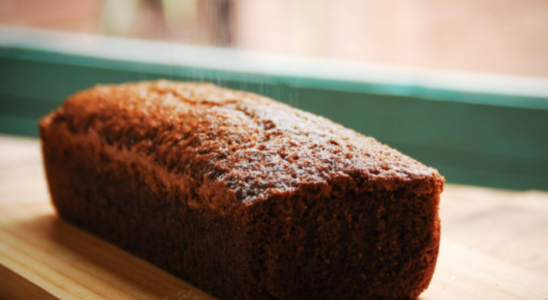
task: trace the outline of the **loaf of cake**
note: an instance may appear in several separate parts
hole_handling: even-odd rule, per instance
[[[435,169],[430,168],[373,139],[325,119],[256,94],[222,88],[211,84],[159,81],[117,85],[100,85],[70,97],[59,109],[42,119],[39,126],[49,190],[56,210],[63,219],[103,238],[221,299],[414,299],[428,287],[434,272],[440,242],[439,199],[444,180]]]

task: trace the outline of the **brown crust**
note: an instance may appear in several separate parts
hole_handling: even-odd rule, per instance
[[[40,125],[47,175],[53,200],[61,216],[103,237],[220,297],[228,299],[317,299],[379,297],[389,299],[416,297],[428,286],[434,270],[439,244],[438,203],[444,180],[436,171],[374,140],[325,119],[254,94],[226,89],[209,84],[181,83],[160,81],[112,86],[98,86],[73,96],[58,110],[42,120]],[[128,224],[150,224],[139,230],[150,233],[150,239],[159,245],[150,250]],[[172,210],[183,205],[179,217],[161,209],[157,217],[143,208],[153,205]],[[209,241],[196,250],[196,234],[204,234]],[[123,192],[121,186],[137,183],[140,187]],[[221,257],[219,261],[204,255],[208,250]],[[156,224],[167,215],[174,219],[161,225]],[[234,278],[227,283],[211,274]],[[217,246],[225,250],[220,254],[209,248]],[[181,219],[190,219],[199,229],[189,225]],[[175,240],[168,247],[163,239]]]

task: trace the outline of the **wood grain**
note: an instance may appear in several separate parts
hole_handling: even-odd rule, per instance
[[[12,270],[7,266],[0,264],[0,277],[1,281],[0,288],[0,299],[24,300],[27,299],[39,299],[50,300],[59,299],[29,280]]]
[[[61,220],[56,216],[49,202],[8,206],[0,207],[0,264],[41,288],[49,295],[63,299],[212,299],[214,299],[203,292],[132,255]],[[17,287],[5,290],[15,294],[14,289],[22,290]]]
[[[539,191],[507,191],[473,187],[449,185],[446,191],[442,196],[440,211],[442,222],[442,236],[447,237],[458,243],[511,264],[533,271],[548,277],[548,193]]]
[[[50,204],[42,168],[38,142],[34,140],[0,136],[0,299],[214,299],[205,293],[134,256],[59,219]],[[441,213],[442,219],[442,245],[435,276],[429,288],[419,299],[548,299],[548,261],[545,254],[548,250],[547,230],[548,194],[542,191],[517,192],[448,185],[442,197]]]
[[[548,278],[542,276],[533,272],[527,271],[482,254],[455,243],[446,238],[442,238],[440,254],[433,280],[428,290],[421,295],[419,299],[533,299],[546,300],[548,296]]]

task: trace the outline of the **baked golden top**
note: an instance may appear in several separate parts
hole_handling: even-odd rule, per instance
[[[345,190],[355,190],[392,189],[411,184],[418,193],[427,192],[441,185],[444,179],[434,170],[369,137],[364,136],[324,118],[305,112],[256,94],[228,89],[205,83],[188,83],[164,81],[117,85],[100,85],[72,96],[51,117],[52,124],[66,126],[73,134],[84,135],[93,132],[99,135],[106,144],[118,147],[142,156],[176,174],[185,173],[193,175],[196,181],[221,183],[234,194],[234,199],[247,203],[277,195],[296,193],[305,186],[321,193],[331,193],[334,183],[344,182]]]

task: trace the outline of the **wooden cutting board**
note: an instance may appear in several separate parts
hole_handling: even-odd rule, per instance
[[[214,299],[205,293],[120,249],[73,226],[59,219],[48,201],[38,203],[5,205],[0,206],[0,297],[7,299],[193,299]],[[442,240],[441,251],[435,275],[430,287],[419,299],[548,299],[548,280],[541,276],[475,252],[448,240]]]
[[[27,140],[0,136],[0,299],[156,299],[160,300],[215,299],[205,293],[136,257],[59,219],[50,204],[42,169],[38,144],[36,140]],[[548,300],[548,294],[547,262],[545,250],[548,244],[546,214],[548,207],[548,194],[540,192],[529,193],[527,197],[522,193],[463,187],[449,186],[442,199],[442,241],[440,254],[434,278],[429,288],[419,299],[529,299]],[[461,244],[475,247],[473,251]],[[460,242],[448,240],[448,235]],[[489,248],[503,249],[505,251],[494,251]],[[504,245],[515,245],[507,249]]]

